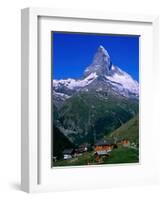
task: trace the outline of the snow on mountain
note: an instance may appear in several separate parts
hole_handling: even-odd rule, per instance
[[[53,95],[56,95],[54,96],[64,100],[65,99],[67,99],[71,97],[72,96],[66,95],[66,94],[54,91],[53,90]]]
[[[139,83],[135,80],[127,73],[118,67],[112,64],[110,57],[108,53],[103,46],[99,46],[99,47],[94,57],[91,65],[86,68],[83,78],[79,79],[73,79],[69,78],[64,80],[53,80],[54,95],[56,99],[63,101],[68,98],[76,92],[84,89],[84,91],[88,91],[89,86],[93,84],[95,80],[98,81],[103,81],[103,84],[109,88],[111,87],[115,92],[127,97],[136,97],[136,99],[139,95]],[[99,84],[97,83],[92,86],[93,88]]]
[[[97,78],[97,74],[95,73],[91,73],[91,74],[83,79],[77,79],[79,80],[74,79],[70,79],[69,77],[69,79],[61,80],[57,81],[59,80],[53,80],[53,86],[56,90],[57,89],[60,87],[64,86],[72,90],[75,89],[82,88],[88,85],[92,82]]]
[[[112,72],[109,76],[105,76],[107,80],[111,81],[111,83],[121,91],[127,90],[131,93],[135,94],[137,97],[139,93],[139,85],[137,81],[132,78],[129,74],[123,71],[119,68],[113,65],[112,66]],[[116,72],[113,73],[114,69]]]

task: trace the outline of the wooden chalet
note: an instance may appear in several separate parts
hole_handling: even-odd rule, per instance
[[[98,141],[97,141],[94,146],[95,146],[95,154],[99,156],[107,155],[111,152],[114,147],[114,141],[111,139],[107,140],[109,139],[103,139]]]
[[[79,146],[75,151],[77,153],[83,153],[88,151],[88,145],[87,144],[83,144]]]
[[[127,138],[121,137],[119,137],[115,139],[115,143],[118,145],[121,145],[125,147],[129,147],[130,145],[130,140]]]
[[[72,148],[70,149],[65,149],[63,152],[63,156],[64,160],[71,159],[72,158],[74,153],[74,149]]]
[[[124,147],[129,147],[130,146],[130,142],[129,139],[125,138],[121,141],[121,142]]]

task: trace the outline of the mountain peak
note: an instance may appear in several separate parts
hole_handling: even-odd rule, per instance
[[[98,47],[98,52],[100,52],[105,56],[110,58],[110,57],[106,49],[101,45]]]
[[[106,49],[101,45],[100,45],[97,50],[94,56],[92,64],[99,65],[108,65],[110,62],[110,57]]]
[[[107,75],[109,74],[109,70],[110,70],[112,65],[109,54],[108,53],[106,49],[101,45],[100,45],[97,50],[95,54],[91,65],[87,68],[86,69],[84,73],[84,76],[87,76],[91,74],[92,73],[96,73],[98,75],[103,75],[101,76]]]

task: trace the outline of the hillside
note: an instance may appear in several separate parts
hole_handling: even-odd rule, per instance
[[[64,130],[62,131],[74,144],[80,144],[86,142],[93,144],[95,139],[99,139],[103,137],[107,133],[111,133],[116,129],[121,126],[121,124],[126,122],[132,118],[137,114],[138,110],[138,102],[133,100],[109,94],[105,94],[104,92],[97,92],[92,90],[89,93],[85,92],[81,92],[67,100],[63,107],[59,111],[58,120],[61,124],[57,124]]]
[[[110,134],[107,135],[106,138],[112,136],[110,137],[123,138],[127,138],[131,141],[136,142],[134,143],[139,144],[139,115],[137,114],[136,116],[121,126]]]
[[[114,149],[109,157],[105,157],[103,158],[103,162],[101,163],[100,164],[118,164],[127,163],[138,163],[139,161],[139,157],[138,150],[136,149],[120,147],[121,148]],[[87,152],[82,155],[76,158],[73,158],[69,160],[58,160],[58,161],[53,163],[54,166],[75,166],[86,165],[90,164],[95,165],[99,164],[98,162],[95,159],[94,152]]]
[[[61,158],[63,157],[63,153],[62,153],[64,149],[71,148],[75,147],[74,146],[69,140],[57,127],[53,126],[53,138],[52,136],[53,142],[53,156],[57,156],[57,158]]]

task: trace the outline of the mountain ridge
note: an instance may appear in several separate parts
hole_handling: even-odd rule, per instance
[[[109,55],[107,51],[104,47],[100,45],[95,54],[92,63],[87,67],[83,73],[83,77],[79,79],[75,79],[71,78],[58,80],[53,79],[53,95],[56,100],[56,103],[59,104],[59,101],[63,103],[65,100],[69,98],[77,92],[82,91],[89,91],[91,87],[91,89],[96,89],[100,90],[104,89],[97,86],[102,84],[100,83],[103,82],[105,86],[105,87],[109,88],[111,87],[114,92],[119,94],[128,98],[138,98],[139,96],[139,83],[135,80],[129,74],[113,64],[112,63]],[[95,85],[94,82],[98,82]]]

